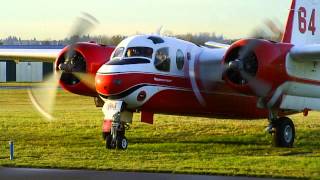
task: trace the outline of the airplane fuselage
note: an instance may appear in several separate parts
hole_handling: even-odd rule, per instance
[[[171,114],[190,115],[227,118],[241,118],[245,119],[258,118],[265,118],[269,116],[267,110],[257,108],[257,98],[254,96],[242,94],[233,90],[225,84],[220,74],[209,74],[206,76],[214,76],[215,83],[210,87],[206,87],[196,76],[198,72],[198,61],[205,61],[206,57],[198,57],[207,53],[209,57],[213,53],[217,54],[216,50],[198,46],[194,44],[173,38],[165,38],[162,43],[155,43],[146,36],[136,36],[119,44],[112,56],[111,60],[100,68],[96,76],[96,89],[100,96],[105,100],[114,100],[126,102],[126,108],[132,111],[145,111],[157,113]],[[159,59],[162,52],[166,53],[168,61],[166,65],[159,65]],[[127,54],[130,49],[141,51],[131,56]],[[120,55],[116,54],[118,49],[121,49]],[[201,102],[197,96],[199,96],[204,101]],[[206,68],[211,68],[208,63]],[[149,55],[146,51],[150,50]],[[217,77],[220,79],[217,83]],[[216,71],[213,67],[212,71]]]

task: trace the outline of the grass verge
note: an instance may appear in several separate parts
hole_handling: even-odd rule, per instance
[[[81,169],[128,171],[161,172],[206,174],[241,176],[278,177],[301,178],[320,178],[320,128],[319,113],[311,113],[308,118],[301,115],[292,116],[297,127],[297,135],[295,147],[291,149],[271,147],[271,137],[263,131],[268,122],[261,120],[247,121],[227,120],[159,115],[155,115],[155,125],[147,125],[139,122],[139,115],[135,115],[132,129],[128,131],[126,135],[129,140],[129,147],[127,151],[106,150],[101,135],[102,112],[95,107],[92,99],[58,91],[57,102],[55,109],[56,120],[51,122],[46,121],[39,116],[32,107],[27,96],[26,90],[20,89],[10,90],[0,89],[0,166]],[[9,161],[9,140],[15,140],[15,160]]]

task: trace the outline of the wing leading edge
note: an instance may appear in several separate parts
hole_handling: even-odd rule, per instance
[[[213,48],[221,48],[228,49],[230,46],[231,45],[216,42],[212,41],[208,41],[210,42],[206,42],[205,45]]]
[[[58,56],[62,49],[63,48],[51,49],[1,49],[0,47],[0,60],[12,60],[17,62],[22,61],[42,62],[54,62]]]
[[[313,44],[311,45],[299,45],[292,47],[292,48],[289,53],[290,57],[294,60],[302,62],[310,62],[315,61],[319,62],[320,60],[320,44]]]

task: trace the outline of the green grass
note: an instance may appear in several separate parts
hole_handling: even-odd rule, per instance
[[[154,125],[149,125],[139,122],[139,115],[135,115],[133,125],[126,135],[129,140],[129,147],[127,151],[106,150],[104,142],[101,137],[102,112],[95,107],[92,98],[82,97],[59,91],[55,112],[56,120],[51,122],[43,120],[32,107],[29,101],[25,90],[0,90],[0,166],[19,167],[65,168],[76,169],[81,168],[102,170],[161,172],[207,174],[222,175],[303,178],[320,178],[320,126],[319,113],[312,113],[306,118],[300,114],[293,116],[297,130],[297,136],[295,147],[291,149],[271,147],[271,136],[263,131],[268,122],[264,120],[247,121],[225,120],[220,120],[205,118],[183,117],[174,116],[156,115]],[[15,140],[15,160],[9,161],[9,140]]]

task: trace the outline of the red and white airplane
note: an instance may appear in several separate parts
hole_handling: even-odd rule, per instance
[[[56,70],[61,76],[59,80],[61,87],[73,93],[95,97],[97,107],[103,105],[104,120],[103,131],[107,148],[111,149],[115,148],[126,149],[128,144],[125,134],[126,126],[132,122],[133,112],[141,112],[141,121],[152,124],[154,113],[212,117],[220,117],[232,119],[248,119],[265,118],[269,120],[268,131],[273,134],[275,145],[279,147],[292,147],[295,139],[295,128],[293,122],[286,115],[302,112],[306,115],[311,110],[320,110],[320,28],[318,24],[320,17],[320,2],[308,0],[293,0],[290,10],[287,24],[282,42],[275,42],[257,39],[242,39],[229,46],[208,41],[207,45],[219,48],[208,48],[171,37],[166,37],[158,35],[140,35],[129,37],[121,42],[116,48],[93,43],[76,43],[63,49],[59,53],[42,50],[5,50],[0,52],[1,59],[23,60],[28,59],[54,61]],[[91,81],[83,77],[93,77]]]

